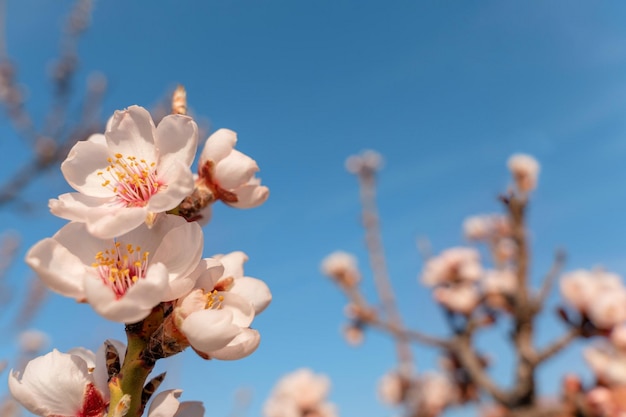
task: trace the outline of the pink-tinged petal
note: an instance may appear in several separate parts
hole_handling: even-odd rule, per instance
[[[230,292],[220,292],[217,294],[223,297],[222,308],[226,310],[230,310],[232,313],[232,323],[242,328],[250,326],[255,316],[254,309],[251,303],[245,298],[229,291]]]
[[[144,207],[134,207],[128,208],[108,207],[104,207],[94,208],[87,213],[86,223],[89,233],[100,238],[107,239],[122,235],[136,228],[144,222],[149,211]]]
[[[104,135],[105,134],[95,133],[90,136],[86,141],[91,142],[95,144],[99,144],[102,145],[107,146],[106,139]]]
[[[206,306],[207,299],[203,290],[198,289],[194,290],[184,297],[178,300],[174,312],[178,318],[184,319],[194,312],[204,310]]]
[[[159,151],[159,167],[167,166],[171,160],[179,161],[189,167],[193,162],[197,150],[198,134],[198,129],[196,124],[191,117],[180,115],[168,115],[162,119],[156,129],[155,143]]]
[[[210,357],[221,360],[235,360],[243,358],[253,353],[258,347],[260,343],[260,336],[259,332],[253,329],[243,329],[242,332],[225,347],[221,349],[211,352]]]
[[[104,248],[111,248],[114,244],[113,239],[101,239],[89,234],[84,223],[73,222],[67,224],[60,229],[52,238],[65,248],[72,254],[79,259],[84,266],[89,269],[95,260],[96,254]]]
[[[169,281],[171,282],[178,278],[183,278],[195,270],[201,258],[203,247],[203,235],[201,227],[197,224],[193,222],[189,223],[183,218],[179,216],[168,215],[164,218],[159,220],[156,226],[161,227],[165,230],[170,229],[167,233],[158,235],[162,236],[160,244],[151,257],[154,262],[160,262],[168,265],[169,277]],[[171,299],[180,297],[184,294],[179,294]]]
[[[80,300],[84,299],[84,291],[83,284],[86,273],[86,269],[80,260],[74,255],[52,238],[48,238],[39,242],[30,249],[26,256],[26,262],[38,275],[50,289],[65,296]]]
[[[214,258],[221,262],[224,267],[223,277],[228,277],[239,278],[243,277],[244,271],[243,264],[248,261],[248,256],[244,252],[240,251],[236,251],[223,255],[215,255]]]
[[[159,168],[158,174],[159,182],[165,186],[152,196],[148,202],[147,209],[152,212],[163,212],[175,208],[182,200],[193,192],[194,188],[194,182],[193,175],[189,166],[177,161],[172,161],[163,169]]]
[[[180,403],[178,399],[183,391],[178,389],[172,390],[168,390],[160,393],[153,399],[148,412],[148,417],[174,417],[178,411]]]
[[[120,153],[125,157],[132,156],[138,159],[145,159],[149,162],[156,162],[157,158],[154,139],[156,130],[150,114],[146,109],[138,106],[132,106],[125,110],[115,112],[108,130],[104,133],[110,149],[112,153]]]
[[[207,291],[211,291],[215,286],[215,285],[223,274],[224,268],[221,262],[216,259],[212,258],[205,258],[201,260],[199,268],[203,268],[202,269],[196,282],[195,287],[203,289]]]
[[[79,193],[67,193],[59,196],[59,199],[49,199],[49,206],[51,213],[61,218],[73,221],[85,222],[88,212],[94,208],[110,204],[111,199],[109,198],[90,197]]]
[[[260,314],[270,303],[272,299],[272,295],[267,285],[261,280],[249,277],[245,277],[236,279],[233,287],[230,292],[241,296],[248,300],[252,305],[256,315]]]
[[[98,176],[98,172],[104,173],[110,164],[107,159],[110,157],[109,151],[106,146],[101,144],[90,141],[79,141],[72,147],[67,158],[61,165],[61,169],[65,178],[72,187],[83,194],[94,197],[111,197],[115,195],[110,187],[103,186],[104,180],[102,174]]]
[[[72,355],[80,357],[86,364],[89,370],[95,368],[96,364],[96,354],[90,350],[83,347],[76,347],[67,351],[66,353]]]
[[[229,155],[233,149],[237,141],[237,136],[234,131],[227,129],[219,129],[208,138],[201,154],[199,164],[201,166],[208,161],[211,161],[216,164]]]
[[[232,203],[227,203],[229,206],[242,209],[253,208],[262,204],[269,198],[269,189],[266,187],[251,183],[250,183],[233,190],[237,196],[237,201]]]
[[[175,417],[204,417],[205,408],[202,402],[198,401],[186,401],[181,403],[179,407],[178,411]]]
[[[99,393],[93,390],[92,380],[85,362],[78,356],[65,354],[55,350],[49,354],[36,358],[28,363],[20,379],[18,372],[11,372],[9,379],[9,388],[14,398],[32,413],[43,416],[80,416],[85,411],[93,411],[97,407],[101,407],[104,413],[104,401],[98,401]]]
[[[223,310],[202,310],[191,314],[184,320],[180,329],[185,335],[192,346],[197,350],[208,354],[208,353],[224,347],[240,333],[241,329],[232,323],[233,315],[231,311],[222,309]]]
[[[232,150],[230,154],[216,165],[215,170],[214,178],[219,185],[224,189],[231,190],[247,183],[259,169],[259,168],[255,160],[244,154],[236,150]]]
[[[151,311],[153,307],[159,304],[163,292],[167,286],[168,272],[165,266],[157,263],[149,267],[145,277],[136,282],[121,298],[117,298],[113,291],[99,279],[86,279],[85,284],[85,293],[88,301],[97,313],[110,320],[125,323],[135,323],[145,318]]]

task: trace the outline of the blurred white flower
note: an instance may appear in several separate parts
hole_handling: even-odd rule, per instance
[[[35,330],[27,330],[20,333],[18,338],[20,347],[22,351],[29,352],[37,352],[41,350],[49,343],[49,339],[47,334],[41,331]]]
[[[66,180],[79,193],[69,193],[61,195],[58,200],[50,199],[50,208],[53,214],[66,219],[85,223],[90,233],[101,238],[112,238],[131,231],[145,221],[152,223],[156,214],[175,208],[194,188],[193,176],[190,167],[195,155],[197,144],[197,126],[191,118],[183,115],[168,115],[156,128],[148,111],[138,106],[132,106],[125,110],[115,112],[104,134],[92,135],[88,140],[78,142],[70,151],[61,168]]]
[[[365,150],[359,155],[353,155],[347,158],[345,165],[348,172],[354,174],[358,174],[362,172],[373,172],[377,171],[381,169],[383,164],[383,159],[381,155],[377,152],[372,150]]]
[[[401,403],[404,397],[405,384],[401,376],[396,372],[391,372],[384,375],[380,380],[378,384],[378,396],[381,402],[390,405],[397,405]]]
[[[507,165],[513,176],[517,189],[523,192],[529,192],[535,189],[537,185],[537,182],[540,169],[540,165],[534,157],[526,154],[514,154],[509,159]]]
[[[179,402],[178,398],[182,395],[182,390],[176,389],[172,389],[160,393],[153,399],[148,412],[148,417],[203,417],[205,409],[202,402],[196,401]]]
[[[608,345],[598,345],[589,347],[584,350],[584,357],[593,372],[598,379],[600,381],[611,386],[623,385],[626,384],[626,353],[622,352],[607,344]]]
[[[463,283],[450,286],[444,286],[436,288],[433,292],[433,295],[436,301],[451,311],[466,315],[470,315],[477,306],[481,299],[481,295],[476,286],[470,283]]]
[[[242,208],[250,208],[258,206],[266,201],[269,195],[269,188],[260,185],[260,180],[254,176],[259,169],[255,160],[244,154],[234,149],[237,139],[236,132],[226,129],[219,129],[208,138],[201,154],[198,167],[199,173],[199,180],[209,187],[213,193],[214,197],[233,207]]]
[[[326,402],[326,397],[330,388],[330,381],[326,376],[314,374],[310,369],[300,369],[283,377],[274,388],[269,399],[266,402],[264,406],[264,415],[267,417],[302,417],[306,416],[327,417],[336,417],[337,413],[334,405]]]
[[[478,251],[472,248],[460,247],[456,247],[445,250],[439,255],[430,259],[426,264],[422,273],[422,282],[428,286],[434,286],[446,283],[465,281],[475,282],[479,280],[482,274],[482,268],[480,262],[480,255]]]
[[[357,260],[355,256],[346,252],[340,251],[335,251],[327,256],[322,260],[321,267],[322,273],[342,284],[348,286],[353,286],[357,284],[361,278],[357,263]]]

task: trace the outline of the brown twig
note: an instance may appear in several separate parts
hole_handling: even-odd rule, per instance
[[[555,252],[554,259],[552,265],[550,269],[542,281],[542,285],[537,296],[536,303],[536,311],[538,312],[542,309],[556,279],[559,275],[565,263],[566,259],[566,253],[562,250],[558,250]]]
[[[542,350],[537,353],[533,361],[535,364],[539,364],[543,362],[559,352],[565,348],[574,340],[581,335],[581,328],[577,327],[572,327],[569,331],[553,342]]]

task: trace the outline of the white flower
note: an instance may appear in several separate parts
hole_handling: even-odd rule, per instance
[[[384,403],[390,405],[395,405],[400,404],[404,396],[405,386],[403,379],[395,371],[384,375],[380,380],[378,386],[378,398]]]
[[[48,336],[46,333],[36,330],[27,330],[20,333],[19,338],[19,343],[22,350],[26,352],[37,352],[44,348],[48,344],[49,340]]]
[[[192,289],[197,277],[203,242],[202,229],[196,224],[187,222],[179,216],[167,215],[151,229],[144,224],[116,239],[100,239],[89,234],[84,224],[72,222],[65,226],[51,238],[44,239],[31,248],[26,257],[26,262],[34,269],[49,288],[60,294],[90,303],[99,314],[110,320],[127,323],[138,322],[148,315],[154,306],[162,302],[177,299]]]
[[[9,377],[9,388],[13,397],[32,413],[44,417],[100,417],[105,415],[109,399],[108,389],[105,379],[96,378],[92,373],[88,364],[81,356],[63,353],[54,350],[46,355],[36,358],[28,363],[22,375],[12,371]]]
[[[482,268],[480,264],[480,256],[478,251],[472,248],[458,247],[443,251],[440,255],[429,260],[425,266],[422,275],[422,282],[428,286],[433,286],[451,282],[464,281],[476,282],[482,276]]]
[[[264,415],[267,417],[299,417],[305,415],[305,412],[320,417],[334,417],[338,414],[333,404],[327,403],[326,400],[330,386],[330,381],[326,376],[314,374],[310,369],[300,369],[283,377],[274,388],[270,397],[266,402],[264,406]]]
[[[226,129],[219,129],[207,139],[199,161],[199,177],[213,192],[214,196],[230,206],[241,208],[250,208],[258,206],[267,200],[269,193],[269,188],[260,185],[260,180],[254,176],[259,169],[257,163],[252,158],[234,149],[237,139],[236,132]]]
[[[425,415],[434,416],[438,415],[448,406],[454,403],[458,400],[458,390],[448,377],[440,373],[433,372],[424,374],[416,388],[418,399],[419,409],[424,410]]]
[[[202,403],[197,401],[189,401],[180,403],[178,399],[182,393],[182,390],[172,389],[160,393],[153,399],[148,412],[148,417],[200,417],[204,416],[204,407]]]
[[[502,270],[487,270],[482,280],[482,285],[483,291],[488,294],[514,295],[518,287],[517,278],[512,270],[508,269]]]
[[[115,112],[104,134],[93,135],[86,141],[78,142],[71,150],[61,169],[67,181],[79,193],[68,193],[50,201],[50,208],[53,214],[66,219],[85,223],[90,233],[101,238],[110,238],[129,232],[145,221],[151,222],[155,214],[175,208],[194,188],[193,176],[190,167],[195,155],[197,144],[197,126],[191,118],[183,115],[167,115],[156,128],[150,115],[143,107],[132,106],[125,110]]]
[[[191,293],[177,301],[173,315],[175,325],[185,336],[193,348],[207,357],[223,360],[239,359],[254,353],[260,342],[259,332],[249,328],[255,316],[261,313],[269,304],[272,298],[271,292],[265,283],[258,279],[244,276],[243,265],[248,259],[245,253],[237,251],[224,255],[219,255],[203,260],[206,264],[206,270],[200,274],[195,288]]]
[[[434,290],[433,295],[435,300],[451,311],[467,315],[471,314],[472,312],[480,302],[481,298],[479,291],[473,284],[464,283],[448,287],[439,287]]]
[[[598,379],[607,384],[612,385],[621,385],[626,384],[626,354],[616,349],[610,345],[600,345],[598,346],[592,346],[584,350],[584,357],[590,367]]]
[[[526,154],[514,154],[509,159],[507,165],[513,176],[516,185],[519,190],[523,192],[529,192],[536,188],[537,184],[537,181],[540,169],[540,165],[534,157]]]
[[[335,251],[327,256],[322,260],[321,267],[322,273],[336,280],[340,283],[348,286],[352,286],[358,283],[360,279],[360,273],[357,264],[357,260],[354,255],[341,251]]]
[[[617,292],[621,292],[625,290],[620,277],[616,274],[607,272],[600,270],[589,271],[585,270],[576,270],[563,275],[560,281],[560,290],[563,297],[569,304],[584,314],[588,314],[592,305],[595,303],[602,294]]]
[[[601,329],[610,329],[626,320],[626,289],[623,288],[619,290],[602,292],[591,302],[587,313],[592,323],[597,327]]]

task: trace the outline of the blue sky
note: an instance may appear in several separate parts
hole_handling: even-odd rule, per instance
[[[343,415],[381,416],[395,414],[377,403],[374,392],[378,377],[394,366],[393,345],[383,336],[368,332],[364,347],[350,348],[340,336],[344,298],[319,272],[319,260],[335,249],[351,250],[366,265],[355,179],[344,171],[344,158],[363,149],[377,149],[386,158],[380,181],[380,211],[391,274],[407,323],[434,334],[445,334],[442,318],[416,278],[422,266],[415,244],[417,236],[428,236],[436,252],[463,243],[460,226],[467,215],[500,210],[495,198],[507,186],[506,158],[519,150],[535,155],[542,164],[539,190],[535,194],[530,213],[534,259],[532,270],[535,284],[548,268],[555,247],[568,249],[568,269],[598,266],[626,275],[625,213],[626,153],[626,3],[615,1],[596,3],[569,0],[542,2],[468,1],[463,2],[338,0],[246,0],[155,2],[96,1],[91,26],[79,44],[80,64],[76,87],[80,91],[93,70],[107,75],[108,87],[102,118],[134,103],[151,108],[179,82],[187,87],[190,109],[209,130],[225,127],[239,132],[239,149],[255,158],[261,167],[260,177],[272,192],[269,201],[257,210],[241,211],[219,207],[205,233],[205,255],[243,249],[250,257],[245,272],[265,280],[275,296],[272,305],[254,322],[263,339],[257,353],[239,362],[203,362],[190,351],[170,361],[166,385],[185,389],[184,398],[202,400],[208,405],[207,416],[228,416],[237,388],[251,388],[254,397],[247,415],[258,416],[266,396],[281,375],[304,365],[329,375],[333,382],[332,398]],[[50,60],[56,56],[62,23],[73,2],[65,0],[8,0],[6,41],[10,57],[17,63],[19,80],[28,88],[28,108],[40,120],[49,103],[50,91],[46,78]],[[104,338],[122,337],[121,327],[98,317],[85,306],[52,294],[33,325],[50,333],[53,347],[65,350],[80,344],[95,349]],[[0,229],[17,229],[23,238],[23,251],[38,240],[53,234],[64,223],[47,212],[46,202],[69,188],[53,171],[23,192],[26,199],[38,208],[27,214],[12,206],[2,208]],[[578,346],[569,350],[541,373],[541,386],[553,393],[564,370],[584,369]],[[0,126],[3,179],[28,153],[3,120]],[[482,346],[493,346],[494,374],[501,383],[508,381],[506,334],[480,338]],[[549,316],[540,326],[539,343],[546,342],[564,329]],[[30,273],[22,264],[11,269],[11,286],[20,294]],[[419,370],[433,368],[436,355],[431,350],[416,349]],[[367,281],[364,290],[373,297],[373,286]]]

